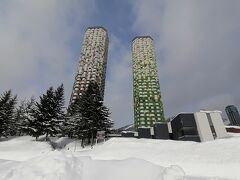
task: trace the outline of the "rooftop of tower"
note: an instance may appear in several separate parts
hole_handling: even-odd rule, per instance
[[[92,26],[87,28],[88,29],[100,29],[98,28],[102,29],[107,32],[107,29],[101,26]]]
[[[136,36],[134,39],[133,37],[132,43],[135,39],[144,38],[149,38],[153,40],[154,39],[150,36],[148,35],[146,36]]]

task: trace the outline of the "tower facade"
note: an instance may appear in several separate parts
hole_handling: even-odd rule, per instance
[[[91,81],[95,81],[98,83],[102,99],[104,98],[105,78],[107,61],[108,45],[109,42],[108,37],[107,30],[102,27],[97,26],[93,27],[88,27],[85,33],[83,43],[79,60],[79,64],[75,79],[71,96],[69,106],[73,103],[74,103],[77,98],[77,97],[81,96],[88,86],[89,82]]]
[[[160,86],[157,71],[155,52],[153,43],[153,39],[149,36],[138,36],[133,39],[132,44],[132,54],[133,76],[133,85],[134,107],[134,114],[135,128],[144,127],[151,127],[157,122],[164,122],[164,116],[163,105],[161,99]]]
[[[226,107],[225,110],[231,124],[231,125],[235,125],[240,126],[240,116],[237,108],[233,105],[230,105]]]

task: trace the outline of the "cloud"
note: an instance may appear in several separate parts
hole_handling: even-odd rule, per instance
[[[132,4],[136,19],[132,29],[142,34],[149,34],[153,36],[156,48],[161,88],[166,114],[170,116],[182,111],[196,111],[204,107],[209,107],[212,109],[219,109],[224,111],[225,106],[229,104],[234,104],[240,107],[239,95],[240,89],[238,81],[240,74],[239,68],[240,66],[240,53],[239,49],[240,45],[240,22],[238,17],[240,16],[240,1],[190,1],[186,0],[182,1],[158,1],[156,0],[148,1],[141,0]]]
[[[124,44],[114,33],[110,35],[109,53],[107,69],[108,69],[107,73],[107,77],[105,95],[105,102],[107,106],[109,106],[111,113],[112,111],[111,117],[115,122],[115,127],[120,127],[133,122],[133,109],[132,80],[131,61],[130,46]]]
[[[228,94],[217,94],[219,95],[213,96],[207,99],[203,99],[203,100],[199,102],[199,107],[202,109],[212,110],[219,109],[223,109],[222,104],[233,104],[231,103],[235,101],[234,100],[232,96]]]
[[[0,11],[0,34],[1,38],[0,45],[0,80],[1,84],[0,89],[0,93],[8,89],[13,89],[13,92],[18,94],[20,98],[29,97],[33,95],[38,96],[42,93],[44,93],[49,86],[59,86],[63,81],[66,91],[66,101],[68,101],[73,82],[75,70],[73,67],[77,65],[77,60],[80,52],[75,53],[72,47],[77,46],[80,50],[80,39],[82,36],[83,27],[87,20],[91,15],[95,8],[95,4],[93,0],[85,1],[74,0],[70,1],[46,0],[41,1],[21,0],[17,0],[15,1],[5,1],[1,2]],[[74,39],[78,39],[79,41],[77,45],[72,43]]]
[[[107,6],[101,6],[93,0],[84,1],[74,0],[69,1],[51,0],[33,1],[29,0],[1,1],[0,8],[0,34],[1,38],[0,45],[0,93],[11,88],[14,93],[18,94],[20,99],[33,95],[37,97],[46,91],[52,85],[56,87],[63,82],[65,88],[66,106],[68,103],[76,71],[85,28],[90,25],[104,24],[108,29],[110,40],[108,58],[105,100],[111,111],[117,127],[133,122],[133,108],[131,56],[131,35],[151,35],[154,39],[158,63],[158,70],[166,117],[174,115],[182,111],[196,111],[203,108],[224,110],[226,105],[234,104],[240,108],[240,87],[238,82],[240,62],[240,35],[240,23],[239,19],[240,13],[240,1],[226,1],[219,0],[207,1],[192,1],[184,0],[180,1],[154,0],[149,1],[141,0],[128,2],[124,1],[124,6],[120,6],[117,15],[111,14],[117,6],[115,2]],[[119,15],[121,20],[126,19],[126,25],[115,22]],[[118,32],[111,29],[120,29],[124,26],[124,31]],[[127,12],[126,8],[126,2],[129,4]],[[101,13],[106,8],[107,13]]]

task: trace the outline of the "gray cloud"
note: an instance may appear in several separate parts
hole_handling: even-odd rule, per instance
[[[157,54],[159,75],[166,116],[171,116],[183,111],[196,111],[200,109],[218,109],[223,110],[227,104],[234,104],[240,107],[240,87],[238,82],[240,62],[240,35],[240,22],[238,18],[240,14],[240,1],[186,1],[177,1],[138,0],[131,3],[134,16],[132,29],[135,34],[148,34],[153,36]],[[96,8],[94,0],[82,1],[75,0],[69,1],[50,0],[40,1],[31,1],[18,0],[14,1],[2,1],[0,7],[0,34],[1,38],[0,45],[0,92],[10,88],[22,98],[34,95],[38,96],[52,85],[56,86],[63,82],[65,87],[66,102],[68,102],[77,66],[84,29],[93,17]],[[109,32],[110,38],[105,101],[110,108],[116,127],[133,122],[132,74],[131,69],[131,42],[126,45],[122,39],[113,32]]]
[[[130,47],[123,44],[121,40],[113,34],[111,34],[110,37],[109,51],[108,64],[108,70],[107,74],[108,78],[106,82],[105,101],[107,106],[109,106],[111,113],[112,111],[111,117],[115,122],[115,126],[118,127],[128,124],[133,122],[133,112],[132,81],[131,60]]]
[[[86,22],[86,20],[94,10],[94,1],[80,1],[76,0],[70,1],[46,0],[40,1],[31,1],[18,0],[14,1],[2,1],[0,7],[0,34],[1,38],[0,45],[0,80],[1,84],[0,88],[0,92],[11,88],[16,93],[21,97],[19,98],[29,97],[33,95],[38,96],[45,91],[48,87],[53,85],[56,86],[63,82],[66,90],[66,102],[68,100],[73,81],[75,70],[73,67],[77,65],[77,60],[79,55],[79,51],[75,55],[71,43],[73,39],[80,39],[83,30],[81,26]],[[80,50],[80,41],[77,45]]]
[[[160,81],[163,98],[166,114],[170,116],[182,111],[196,111],[204,108],[224,110],[225,106],[229,104],[234,104],[240,107],[239,95],[240,87],[238,82],[240,62],[240,53],[239,49],[240,45],[240,23],[239,19],[240,13],[239,9],[240,5],[240,1],[186,1],[147,1],[141,0],[133,4],[136,20],[132,28],[142,34],[150,34],[154,36],[157,53]]]

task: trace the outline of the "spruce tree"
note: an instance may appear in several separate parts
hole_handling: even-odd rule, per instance
[[[19,135],[24,134],[26,134],[31,135],[35,137],[34,135],[37,130],[35,129],[33,129],[35,121],[35,100],[33,96],[29,101],[23,100],[20,104],[17,110],[16,117],[17,121],[17,125],[18,133]]]
[[[112,121],[109,117],[110,113],[108,108],[107,107],[103,105],[103,102],[100,103],[102,103],[101,107],[99,109],[99,116],[101,120],[100,123],[99,128],[100,126],[100,130],[107,131],[105,132],[109,133],[114,123],[113,120]]]
[[[62,133],[63,129],[63,126],[65,121],[64,102],[65,104],[64,99],[64,88],[62,83],[55,91],[54,97],[55,99],[55,113],[54,117],[55,115],[55,120],[54,120],[57,131]]]
[[[60,120],[62,120],[64,118],[65,114],[63,108],[64,110],[64,88],[62,83],[55,91],[54,98],[55,98],[56,108],[55,112],[56,114],[56,118]]]
[[[63,112],[64,104],[64,92],[63,85],[61,85],[54,91],[53,87],[51,87],[47,90],[46,94],[43,94],[40,98],[40,102],[36,102],[36,122],[33,124],[39,126],[38,131],[40,135],[42,134],[46,134],[46,139],[47,139],[49,135],[54,136],[61,132],[61,127],[64,120],[64,110]]]
[[[42,136],[44,132],[43,129],[42,122],[38,121],[37,116],[38,118],[38,112],[39,112],[36,105],[38,103],[34,102],[33,103],[29,108],[24,115],[24,120],[22,124],[21,125],[21,131],[28,134],[29,135],[35,137],[36,139],[36,141],[41,134]]]
[[[108,108],[105,106],[104,106],[102,98],[100,95],[100,91],[97,83],[95,82],[91,82],[86,92],[86,95],[89,102],[90,100],[89,107],[90,107],[88,111],[89,111],[89,117],[90,128],[89,137],[91,137],[91,142],[92,144],[95,137],[96,137],[97,131],[104,131],[108,132],[112,126],[113,124],[113,123],[109,118],[110,113]]]
[[[12,97],[12,95],[11,90],[10,90],[3,93],[0,98],[0,137],[2,136],[6,137],[9,135],[14,135],[15,129],[14,129],[15,127],[14,112],[15,105],[17,100],[17,96]]]
[[[24,118],[23,119],[24,114],[24,110],[26,105],[26,101],[24,100],[20,102],[20,104],[16,109],[15,117],[16,121],[16,125],[17,133],[20,137],[21,134],[21,129],[20,127],[23,122]]]
[[[88,137],[88,133],[87,128],[88,130],[88,125],[86,120],[84,120],[83,112],[85,108],[83,108],[84,106],[82,103],[82,96],[80,97],[78,97],[68,110],[68,113],[65,124],[65,129],[66,135],[67,133],[69,137],[77,137],[77,138],[82,140],[82,147],[84,147],[84,140]]]
[[[112,122],[109,118],[109,111],[107,107],[103,105],[102,97],[100,95],[100,91],[97,83],[93,81],[91,82],[90,82],[87,89],[79,99],[77,99],[70,109],[71,109],[70,113],[72,114],[72,119],[73,123],[75,120],[76,124],[75,130],[79,130],[74,132],[76,133],[74,134],[79,134],[83,139],[88,137],[88,141],[90,144],[90,139],[93,144],[93,140],[96,136],[97,131],[103,130],[108,131],[111,126],[112,126]]]

